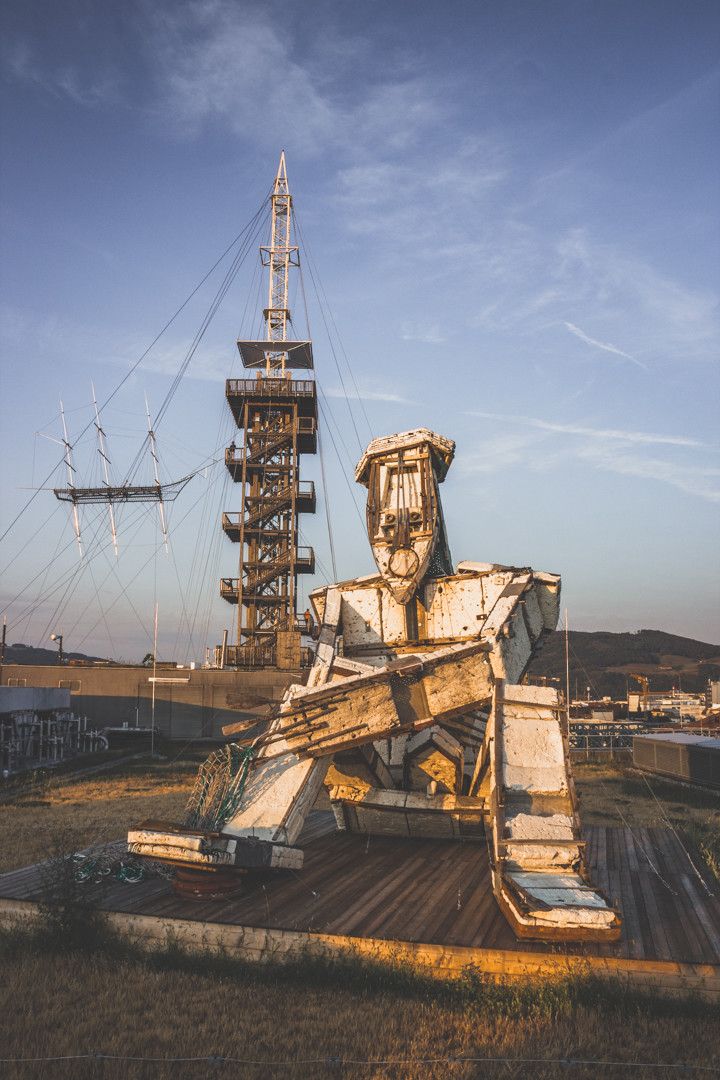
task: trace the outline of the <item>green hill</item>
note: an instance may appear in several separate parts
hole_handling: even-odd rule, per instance
[[[694,640],[655,630],[644,629],[633,633],[622,633],[569,631],[570,687],[572,697],[584,697],[589,685],[593,697],[610,696],[614,698],[625,698],[629,684],[631,689],[639,688],[637,682],[628,678],[631,671],[648,677],[650,691],[663,691],[675,688],[698,692],[704,690],[708,679],[720,679],[720,646]],[[565,647],[563,631],[556,631],[550,635],[530,666],[529,674],[559,679],[563,687],[565,682]]]
[[[31,646],[20,643],[6,645],[5,660],[7,664],[49,665],[58,663],[58,651],[57,647],[51,649]],[[102,658],[87,655],[76,652],[64,652],[65,660],[96,661]]]

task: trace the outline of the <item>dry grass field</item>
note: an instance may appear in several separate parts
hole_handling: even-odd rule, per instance
[[[200,756],[196,753],[173,761],[171,748],[168,759],[152,762],[149,756],[92,777],[65,780],[62,775],[45,777],[25,791],[19,789],[17,798],[0,805],[0,833],[3,837],[0,853],[0,873],[39,861],[46,857],[49,836],[71,836],[78,848],[94,843],[106,844],[122,837],[130,824],[152,816],[171,819],[181,814],[190,790]]]
[[[98,1059],[6,1064],[2,1073],[12,1079],[122,1080],[138,1078],[311,1077],[423,1078],[693,1076],[719,1075],[720,1027],[711,1007],[694,1002],[668,1002],[586,982],[498,987],[470,978],[458,984],[435,983],[403,970],[308,962],[291,968],[247,966],[221,957],[189,957],[173,950],[145,957],[98,934],[89,922],[80,945],[71,943],[45,924],[35,936],[7,933],[1,936],[0,1057],[57,1057],[98,1053],[125,1058],[203,1058],[179,1062]],[[75,846],[120,838],[130,823],[150,816],[174,817],[182,810],[195,770],[197,754],[171,763],[142,761],[84,780],[51,780],[0,806],[1,868],[8,869],[41,859],[58,837]],[[709,852],[720,825],[720,808],[715,796],[651,780],[659,805],[642,779],[623,767],[579,764],[574,771],[586,821],[618,823],[618,808],[629,824],[663,824],[663,817],[707,837]],[[688,1073],[666,1067],[679,1063],[693,1066]],[[212,1064],[210,1056],[237,1059]]]
[[[459,987],[425,984],[422,980],[358,968],[252,969],[223,962],[156,957],[146,960],[115,957],[111,950],[97,953],[50,953],[26,948],[4,956],[3,1055],[59,1056],[94,1052],[125,1057],[192,1058],[216,1056],[237,1059],[229,1063],[93,1061],[11,1066],[5,1075],[14,1080],[36,1077],[120,1080],[142,1078],[305,1077],[432,1078],[510,1077],[581,1078],[673,1075],[673,1070],[655,1068],[658,1064],[683,1063],[700,1067],[684,1075],[710,1075],[720,1063],[720,1045],[709,1009],[648,1002],[584,984],[507,989],[468,983]],[[510,1058],[508,1062],[459,1061],[463,1058]],[[559,1064],[572,1058],[588,1064]]]

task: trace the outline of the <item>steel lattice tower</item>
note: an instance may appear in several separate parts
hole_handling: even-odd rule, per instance
[[[221,664],[232,667],[271,666],[290,668],[301,666],[300,628],[297,618],[297,574],[314,572],[313,548],[298,548],[298,515],[315,512],[315,484],[300,482],[299,461],[301,454],[317,452],[317,400],[315,379],[293,379],[291,369],[313,370],[312,341],[288,340],[287,331],[291,321],[288,298],[290,268],[299,266],[299,248],[292,243],[292,197],[289,191],[283,151],[271,195],[272,223],[270,245],[260,247],[262,265],[269,269],[268,304],[265,309],[266,337],[263,341],[237,341],[244,367],[257,370],[254,378],[230,379],[226,381],[226,397],[239,431],[238,436],[226,450],[226,464],[234,481],[241,483],[241,512],[223,514],[222,525],[227,536],[239,545],[239,577],[221,580],[221,596],[238,607],[237,645],[221,649]]]

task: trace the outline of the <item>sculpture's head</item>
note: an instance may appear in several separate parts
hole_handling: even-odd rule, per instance
[[[452,572],[438,487],[445,477],[454,455],[455,442],[423,428],[373,440],[364,453],[356,469],[356,480],[368,488],[367,527],[373,554],[380,573],[397,601],[404,604],[412,599],[420,583],[430,573],[436,576]]]

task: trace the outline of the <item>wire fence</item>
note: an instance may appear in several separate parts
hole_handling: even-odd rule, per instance
[[[41,1064],[88,1061],[93,1062],[171,1064],[197,1064],[212,1067],[240,1065],[287,1070],[312,1067],[336,1073],[348,1067],[393,1067],[478,1064],[504,1066],[555,1066],[565,1069],[594,1067],[635,1070],[653,1070],[657,1073],[677,1072],[719,1075],[720,1063],[707,1065],[689,1063],[583,1058],[559,1058],[463,1055],[428,1057],[366,1058],[348,1058],[329,1056],[301,1059],[256,1059],[217,1055],[178,1057],[116,1055],[94,1052],[74,1055],[62,1055],[43,1057],[0,1057],[0,1064]]]

